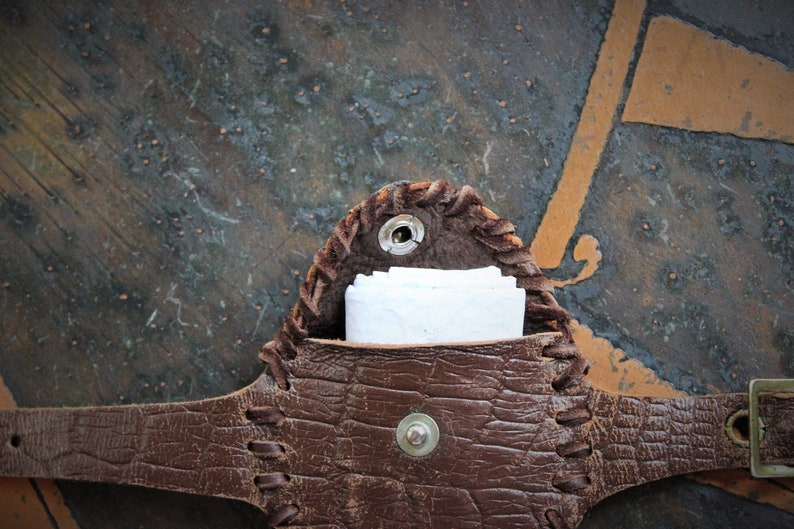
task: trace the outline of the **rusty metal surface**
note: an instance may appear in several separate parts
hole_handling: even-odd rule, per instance
[[[615,10],[613,3],[364,2],[292,3],[51,2],[0,2],[0,374],[21,406],[116,404],[194,399],[229,393],[253,380],[261,369],[255,353],[274,333],[316,251],[332,226],[353,204],[392,180],[441,179],[477,187],[492,210],[516,223],[518,233],[529,244],[542,222],[570,151],[604,35]],[[712,10],[695,1],[648,2],[614,118],[607,116],[610,132],[565,256],[550,275],[562,281],[577,276],[582,266],[573,257],[574,242],[583,234],[596,237],[602,257],[592,277],[558,290],[558,298],[582,324],[689,393],[742,391],[751,377],[794,376],[791,209],[794,148],[790,143],[676,129],[619,120],[649,23],[657,16],[671,16],[793,69],[794,63],[794,10],[787,2],[731,2]],[[621,494],[593,510],[583,526],[700,527],[780,527],[792,524],[792,515],[686,480],[672,480]],[[236,503],[130,488],[64,483],[59,485],[80,527],[251,527],[258,513]]]

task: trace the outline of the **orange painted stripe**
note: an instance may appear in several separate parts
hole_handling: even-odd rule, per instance
[[[705,31],[670,17],[657,17],[651,21],[622,118],[626,122],[639,122],[696,131],[728,133],[741,137],[766,139],[794,143],[794,72],[777,62],[716,37]]]
[[[617,0],[601,46],[585,102],[557,188],[550,201],[531,248],[540,268],[551,269],[559,266],[579,219],[580,212],[612,126],[636,41],[645,8],[645,2],[637,0]]]
[[[624,351],[615,347],[607,340],[595,336],[591,330],[576,320],[572,320],[571,327],[574,339],[586,358],[590,363],[590,369],[588,375],[588,380],[592,386],[605,391],[626,395],[664,397],[675,397],[686,396],[685,392],[676,389],[672,384],[659,378],[655,372],[645,366],[635,359],[628,358]]]

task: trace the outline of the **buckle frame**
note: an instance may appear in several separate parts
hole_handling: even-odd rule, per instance
[[[759,413],[759,400],[761,393],[794,393],[794,379],[752,379],[749,385],[749,435],[750,457],[750,469],[753,477],[759,478],[794,477],[794,466],[789,465],[767,464],[761,463],[760,448],[762,433],[765,427]]]

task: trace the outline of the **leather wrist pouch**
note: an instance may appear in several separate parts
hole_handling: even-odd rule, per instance
[[[552,282],[538,269],[530,252],[513,233],[513,226],[484,207],[479,196],[467,185],[458,191],[445,182],[398,183],[383,189],[347,213],[315,258],[297,302],[275,338],[260,351],[266,370],[252,385],[228,396],[193,402],[112,407],[7,410],[0,412],[0,474],[129,484],[244,500],[267,512],[270,526],[355,527],[576,527],[589,507],[621,489],[674,475],[709,469],[750,467],[757,476],[790,474],[794,460],[794,387],[785,381],[753,381],[749,393],[675,398],[627,397],[598,390],[587,384],[587,364],[571,337],[568,313],[554,301]],[[412,345],[375,345],[344,341],[344,292],[357,275],[387,270],[392,266],[444,269],[467,269],[497,266],[527,292],[523,337],[509,340]]]

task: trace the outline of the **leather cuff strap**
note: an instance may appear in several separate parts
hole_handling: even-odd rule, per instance
[[[399,511],[410,525],[503,527],[518,519],[524,527],[541,527],[559,515],[573,525],[598,501],[624,488],[678,474],[721,468],[748,467],[751,450],[726,433],[726,421],[748,407],[747,394],[673,398],[628,397],[597,391],[585,384],[560,387],[557,383],[575,361],[566,357],[560,333],[545,333],[505,342],[417,347],[356,346],[345,342],[308,340],[300,345],[301,354],[285,364],[292,388],[282,391],[267,375],[240,392],[222,398],[188,403],[81,409],[18,410],[0,413],[0,474],[65,478],[133,484],[241,499],[259,506],[272,515],[272,526],[292,518],[302,525],[390,526],[391,514]],[[760,392],[758,410],[766,429],[758,451],[764,464],[794,464],[794,394]],[[395,438],[398,425],[409,413],[423,411],[439,423],[440,441],[427,457],[411,457],[400,450]]]
[[[675,475],[707,470],[749,467],[750,459],[748,395],[744,394],[730,394],[674,398],[657,398],[620,396],[598,392],[594,394],[591,404],[595,418],[593,426],[587,434],[600,458],[592,461],[589,471],[593,474],[597,497],[603,498],[625,488]],[[780,394],[760,394],[759,414],[765,426],[759,447],[760,460],[766,465],[794,465],[794,393]]]

